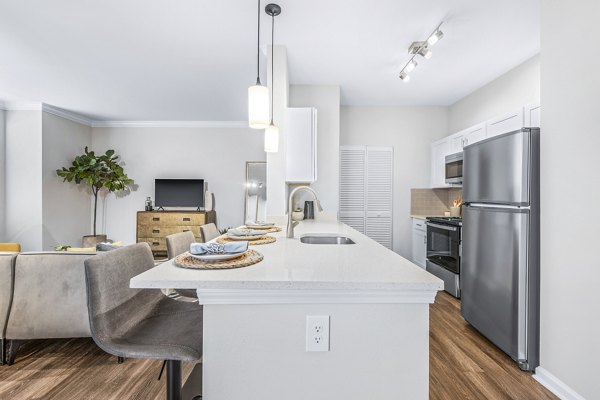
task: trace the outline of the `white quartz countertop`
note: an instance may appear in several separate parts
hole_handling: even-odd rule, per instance
[[[269,234],[278,238],[275,243],[250,247],[264,255],[263,261],[248,267],[225,270],[200,270],[180,268],[174,265],[172,261],[165,262],[131,279],[130,284],[131,288],[159,288],[196,289],[219,290],[288,290],[292,289],[317,290],[357,290],[412,291],[433,293],[443,289],[443,282],[439,279],[406,259],[346,225],[335,221],[322,222],[313,220],[301,222],[295,229],[295,239],[285,238],[285,231]],[[340,235],[351,238],[356,244],[342,245],[305,244],[300,242],[300,237],[311,233]]]

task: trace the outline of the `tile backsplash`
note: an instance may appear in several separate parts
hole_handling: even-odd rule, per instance
[[[454,199],[458,197],[462,197],[462,188],[446,188],[442,189],[411,189],[411,215],[421,215],[430,216],[443,215],[445,211],[449,211]]]

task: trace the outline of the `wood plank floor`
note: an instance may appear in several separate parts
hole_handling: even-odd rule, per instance
[[[103,352],[89,339],[71,339],[67,340],[42,340],[26,342],[20,350],[14,366],[0,366],[0,399],[34,399],[57,400],[82,399],[138,399],[148,400],[165,398],[165,377],[160,382],[156,380],[162,361],[128,359],[122,364],[116,364],[116,358]],[[440,293],[431,309],[430,358],[430,400],[495,399],[535,400],[537,399],[558,399],[535,381],[530,374],[519,370],[516,364],[468,325],[460,315],[458,301],[445,293]],[[183,363],[184,380],[193,369],[193,364]]]
[[[430,400],[477,399],[509,399],[516,400],[559,399],[532,378],[531,374],[520,370],[516,363],[468,324],[460,315],[460,302],[445,292],[437,294],[436,303],[431,307],[430,318]]]

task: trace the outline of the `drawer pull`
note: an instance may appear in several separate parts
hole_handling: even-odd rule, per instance
[[[184,232],[189,232],[190,230],[189,229],[185,229],[185,230],[182,231]]]
[[[159,246],[160,243],[158,242],[152,242],[152,245],[155,246]]]
[[[153,229],[153,231],[151,232],[156,233],[160,233],[160,230],[158,229]]]
[[[153,217],[153,219],[151,220],[156,221],[160,221],[160,217]]]
[[[185,217],[184,216],[183,221],[187,222],[191,221],[191,218],[187,217]]]

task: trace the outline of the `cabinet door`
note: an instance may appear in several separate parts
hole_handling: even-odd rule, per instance
[[[450,142],[448,138],[435,142],[431,146],[431,188],[447,187],[448,186],[445,182],[445,158],[449,153],[450,146]]]
[[[365,212],[366,204],[365,181],[366,159],[366,146],[340,146],[340,170],[339,203],[339,220],[360,232],[365,234]]]
[[[524,127],[541,127],[541,107],[539,101],[525,106],[524,109]]]
[[[393,188],[393,148],[389,147],[367,147],[366,200],[366,235],[390,249],[393,247],[392,226]]]
[[[492,137],[520,129],[524,126],[523,108],[519,108],[521,109],[516,110],[501,117],[495,118],[491,120],[487,121],[487,138]]]
[[[485,139],[486,137],[486,123],[481,123],[465,130],[463,137],[463,148],[468,145],[472,144]]]
[[[449,154],[453,154],[458,153],[462,151],[464,146],[464,140],[465,140],[464,136],[462,132],[457,133],[459,134],[455,134],[449,137],[450,141],[447,153]]]
[[[286,122],[285,126],[286,134],[286,181],[296,183],[311,183],[317,180],[317,170],[316,166],[317,154],[317,145],[316,112],[316,108],[288,108],[286,111]]]
[[[423,268],[425,268],[426,256],[426,243],[427,237],[425,227],[425,221],[418,219],[413,219],[412,251],[412,261]]]

